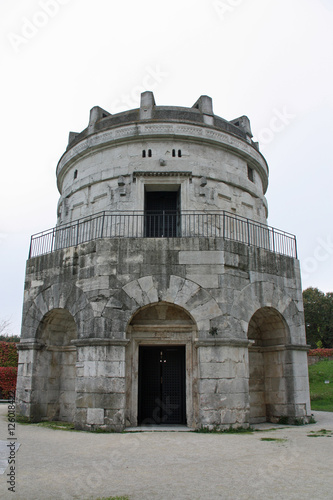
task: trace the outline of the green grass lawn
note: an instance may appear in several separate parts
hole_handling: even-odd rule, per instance
[[[310,394],[311,400],[311,406],[312,410],[326,411],[333,412],[333,360],[323,360],[309,367]],[[325,383],[325,381],[329,381],[329,383]]]

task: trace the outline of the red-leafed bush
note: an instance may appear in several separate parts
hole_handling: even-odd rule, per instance
[[[311,356],[317,356],[323,358],[329,357],[333,357],[333,349],[331,348],[318,348],[316,349],[312,349],[308,351],[308,355]]]
[[[0,344],[0,367],[17,367],[18,363],[18,356],[17,347],[16,343],[11,342],[7,342],[1,341]]]
[[[18,357],[17,347],[15,343],[1,341],[0,344],[0,399],[6,399],[13,396],[15,392],[16,388]]]
[[[15,393],[16,387],[17,371],[17,367],[0,367],[0,399],[6,399],[13,396]]]

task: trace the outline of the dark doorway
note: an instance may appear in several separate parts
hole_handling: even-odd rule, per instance
[[[147,191],[145,194],[145,237],[176,237],[179,233],[179,227],[180,221],[179,212],[180,200],[179,191]]]
[[[138,423],[147,425],[170,424],[186,424],[185,387],[185,346],[140,346],[139,351],[139,388],[138,411]]]

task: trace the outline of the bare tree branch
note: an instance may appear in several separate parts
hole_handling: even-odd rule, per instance
[[[3,335],[11,335],[10,324],[11,326],[11,321],[9,320],[4,319],[0,319],[0,334]]]

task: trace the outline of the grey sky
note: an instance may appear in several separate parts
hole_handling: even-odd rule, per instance
[[[297,235],[299,255],[303,273],[303,288],[315,286],[326,292],[332,290],[333,235],[332,222],[332,175],[333,99],[332,94],[333,0],[170,0],[166,2],[129,0],[121,2],[106,0],[2,0],[0,6],[2,75],[1,118],[0,277],[0,319],[11,319],[13,334],[20,330],[25,265],[30,235],[55,225],[58,195],[55,179],[56,164],[66,147],[69,130],[79,132],[87,126],[90,108],[99,105],[112,113],[139,106],[140,92],[153,89],[157,104],[191,106],[201,94],[209,94],[213,99],[214,113],[230,120],[245,113],[250,119],[254,136],[259,142],[270,169],[270,183],[267,195],[269,207],[269,224]]]

